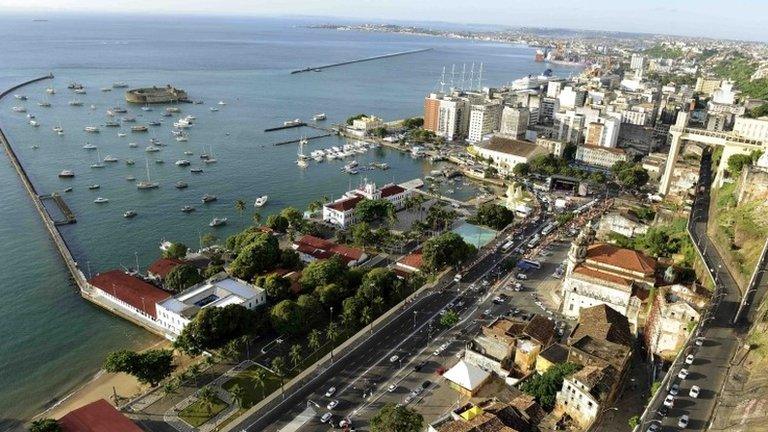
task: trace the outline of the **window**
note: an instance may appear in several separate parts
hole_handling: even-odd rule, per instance
[[[588,402],[588,407],[591,408],[593,407],[593,403],[592,402]]]

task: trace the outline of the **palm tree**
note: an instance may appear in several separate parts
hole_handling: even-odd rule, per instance
[[[276,374],[279,376],[281,385],[281,390],[284,398],[284,387],[283,389],[284,380],[285,360],[280,356],[273,358],[271,365],[274,372]]]
[[[167,382],[163,385],[163,391],[166,396],[177,393],[178,386],[178,382],[176,380],[172,380]]]
[[[260,223],[262,219],[262,217],[260,213],[258,212],[254,212],[254,213],[252,216],[252,220],[254,224],[258,226]]]
[[[320,331],[317,329],[313,329],[308,335],[308,346],[314,351],[315,351],[320,348],[321,344],[321,343],[320,339],[321,335]]]
[[[187,374],[189,378],[194,379],[195,383],[195,386],[197,386],[197,380],[200,374],[200,367],[197,363],[190,366],[187,371]]]
[[[243,216],[246,206],[246,205],[245,201],[241,199],[237,199],[234,203],[234,207],[236,211],[240,214],[241,218],[241,224],[243,224]]]
[[[362,309],[361,314],[361,319],[365,326],[366,325],[371,324],[370,330],[371,334],[372,332],[373,312],[370,306],[366,306]]]
[[[332,323],[329,323],[326,329],[326,337],[329,342],[333,343],[335,340],[339,335],[339,331],[338,326],[335,322],[330,322]]]
[[[300,344],[294,344],[290,349],[289,353],[289,357],[294,367],[297,368],[302,361],[303,357],[302,348]]]
[[[239,384],[235,384],[229,389],[229,393],[232,399],[237,405],[238,407],[242,409],[245,395],[245,391]]]
[[[216,400],[216,392],[209,386],[205,386],[199,390],[198,395],[198,399],[202,402],[206,409],[209,415],[211,415],[213,406]]]
[[[315,201],[310,202],[307,207],[307,209],[310,213],[314,213],[319,210],[323,207],[323,201],[319,200],[315,200]]]
[[[254,370],[253,373],[252,378],[256,386],[260,387],[262,391],[262,400],[266,397],[265,393],[265,389],[267,377],[267,371],[261,367]]]

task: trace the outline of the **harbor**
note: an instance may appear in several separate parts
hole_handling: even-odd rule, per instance
[[[291,74],[296,74],[313,71],[314,72],[319,72],[325,69],[343,66],[353,64],[401,56],[426,52],[432,50],[432,48],[423,48],[425,49],[420,49],[398,52],[375,56],[352,60],[316,66],[312,66],[301,69],[291,71]]]

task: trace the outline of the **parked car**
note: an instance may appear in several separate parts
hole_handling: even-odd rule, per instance
[[[397,385],[396,384],[392,384],[387,388],[388,392],[393,392],[397,389]]]
[[[332,400],[328,403],[326,408],[329,410],[331,410],[335,408],[339,403],[339,400],[333,399],[335,400]]]
[[[422,361],[420,362],[414,366],[414,371],[420,371],[427,363],[426,361]]]
[[[331,387],[326,391],[325,396],[326,397],[331,397],[335,394],[336,390],[336,388],[335,387]]]
[[[691,365],[693,364],[695,358],[693,354],[690,354],[686,357],[685,362],[686,364]]]
[[[680,370],[680,371],[678,374],[678,378],[682,380],[685,380],[689,374],[689,373],[688,369],[684,368]]]
[[[331,412],[327,412],[320,419],[322,423],[328,423],[331,419],[333,415]]]
[[[432,383],[428,380],[426,380],[422,383],[421,387],[424,389],[428,388]]]
[[[675,398],[674,396],[670,394],[669,396],[668,394],[663,403],[664,405],[665,406],[671,408],[674,406],[674,402]]]
[[[675,396],[677,396],[679,392],[679,385],[676,383],[674,383],[671,387],[669,391],[669,394]]]
[[[390,357],[389,361],[392,363],[398,362],[397,361],[401,358],[397,355],[394,355]]]
[[[528,276],[523,273],[520,273],[516,275],[517,279],[524,280],[526,280]]]
[[[700,393],[700,387],[696,385],[692,386],[689,392],[689,396],[692,398],[698,398],[698,397]]]
[[[689,422],[689,416],[687,415],[682,415],[678,421],[678,427],[682,429],[687,427]]]
[[[695,345],[698,346],[702,346],[706,340],[705,337],[697,337],[694,341]]]
[[[661,431],[661,427],[659,423],[651,423],[649,427],[645,430],[648,432],[657,432]]]

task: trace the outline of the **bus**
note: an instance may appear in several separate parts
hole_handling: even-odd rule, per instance
[[[540,239],[540,237],[537,233],[536,235],[534,235],[528,243],[527,245],[530,249],[531,248],[535,247],[538,243]]]
[[[548,224],[542,229],[541,234],[545,236],[552,232],[557,226],[557,222],[553,222]]]
[[[539,261],[528,259],[521,259],[518,264],[519,267],[525,267],[539,269],[541,268],[541,264]]]
[[[505,254],[512,250],[514,247],[514,242],[510,240],[502,245],[501,250],[501,252]]]

